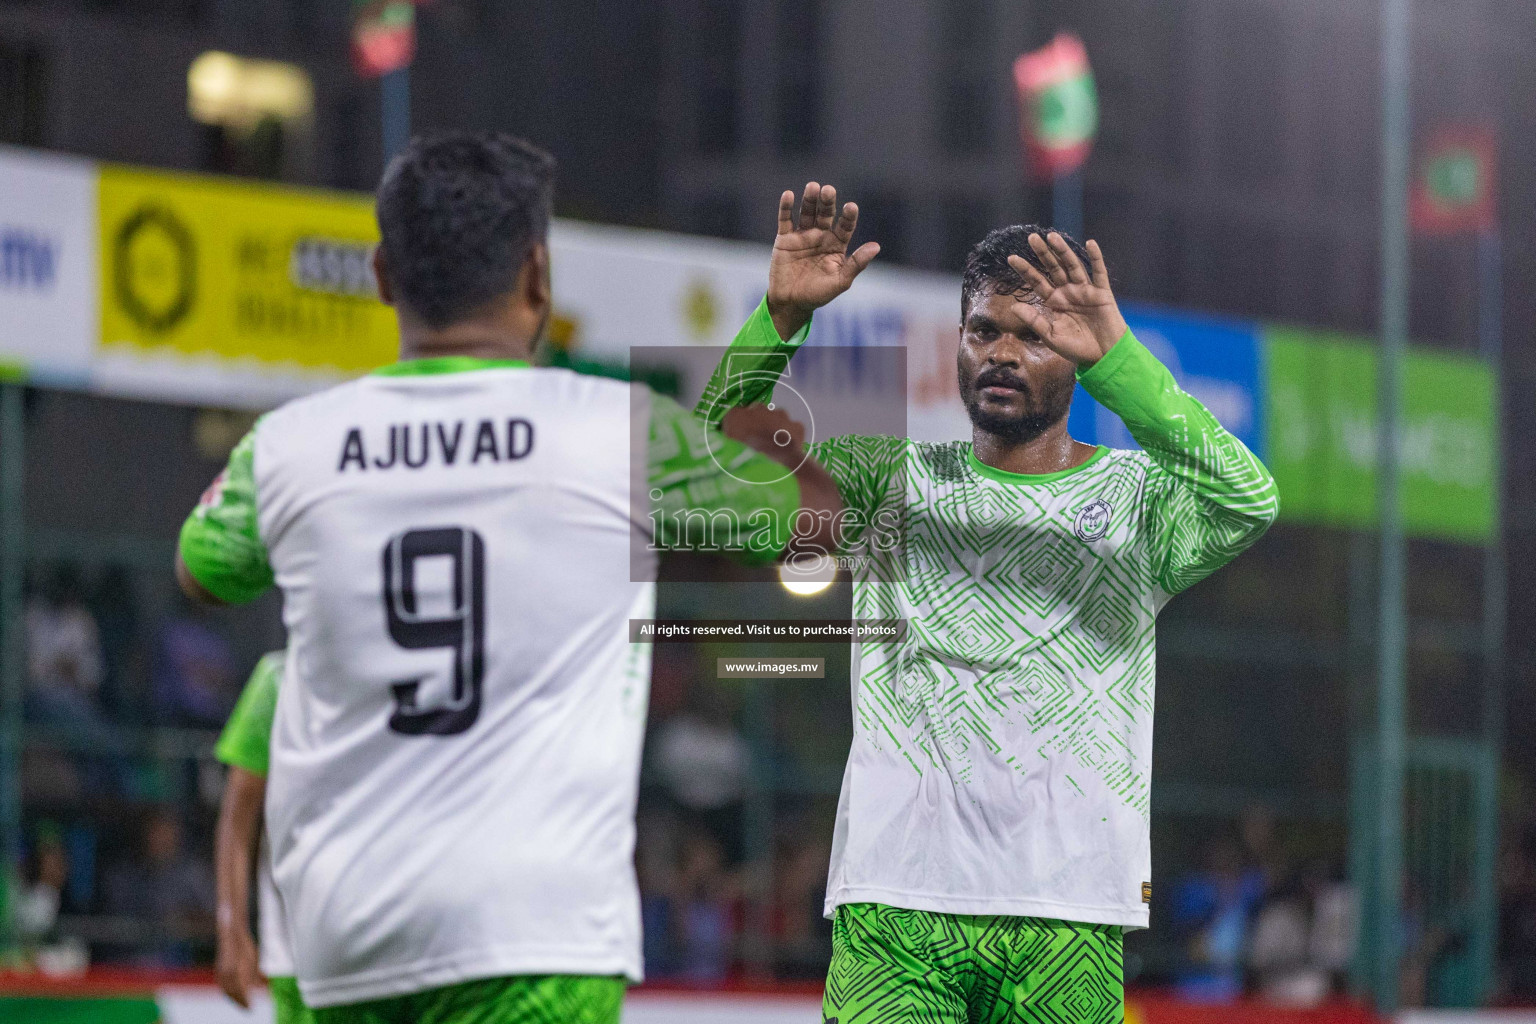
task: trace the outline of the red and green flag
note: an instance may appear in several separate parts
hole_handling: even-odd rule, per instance
[[[1075,171],[1087,160],[1098,125],[1098,104],[1095,84],[1083,42],[1073,33],[1061,32],[1045,47],[1018,57],[1013,69],[1020,104],[1023,138],[1031,174],[1045,182]]]
[[[1497,221],[1496,134],[1491,127],[1479,125],[1460,125],[1441,128],[1429,136],[1418,155],[1410,199],[1410,218],[1413,232],[1423,235],[1445,235],[1475,233],[1495,228]]]
[[[380,77],[410,64],[415,54],[415,3],[411,0],[353,0],[352,52],[354,64],[359,74],[365,77]]]

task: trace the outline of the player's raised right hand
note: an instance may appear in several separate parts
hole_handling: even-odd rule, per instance
[[[858,206],[852,202],[844,205],[839,212],[835,187],[812,182],[806,185],[797,224],[794,214],[794,192],[786,190],[780,197],[777,235],[771,256],[767,297],[768,310],[781,338],[788,340],[807,322],[814,311],[843,293],[881,250],[878,242],[867,242],[851,253],[847,251],[858,221]]]

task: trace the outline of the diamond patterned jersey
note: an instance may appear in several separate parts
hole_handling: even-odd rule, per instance
[[[967,442],[925,443],[903,438],[847,436],[816,442],[810,450],[837,480],[849,510],[867,529],[851,531],[855,617],[907,619],[907,635],[901,643],[854,645],[852,682],[854,737],[840,795],[826,906],[863,902],[950,913],[1017,915],[1132,927],[1146,926],[1156,615],[1171,597],[1216,570],[1258,539],[1278,514],[1278,491],[1266,469],[1130,333],[1078,379],[1087,391],[1121,418],[1144,451],[1099,449],[1084,464],[1064,472],[1029,477],[980,464]],[[804,333],[782,343],[761,307],[707,386],[698,411],[717,417],[727,408],[765,399]]]

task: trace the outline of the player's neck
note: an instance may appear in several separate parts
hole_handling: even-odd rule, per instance
[[[1030,475],[1048,474],[1074,468],[1086,461],[1096,449],[1072,440],[1064,417],[1037,435],[1022,439],[1009,438],[973,427],[973,451],[978,461],[985,465],[1007,472]]]
[[[402,361],[428,358],[461,357],[496,360],[530,360],[540,333],[539,321],[521,322],[522,318],[499,312],[495,314],[471,318],[440,328],[431,327],[414,317],[404,315],[400,316],[400,357]]]

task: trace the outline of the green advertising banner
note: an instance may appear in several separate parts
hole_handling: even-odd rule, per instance
[[[1373,527],[1377,519],[1376,462],[1377,352],[1370,339],[1287,327],[1264,327],[1268,381],[1268,463],[1280,488],[1282,517],[1292,521],[1355,528]],[[1494,378],[1488,366],[1474,357],[1411,349],[1405,363],[1402,437],[1402,514],[1409,534],[1478,544],[1490,540],[1496,523],[1494,423],[1497,407]]]

